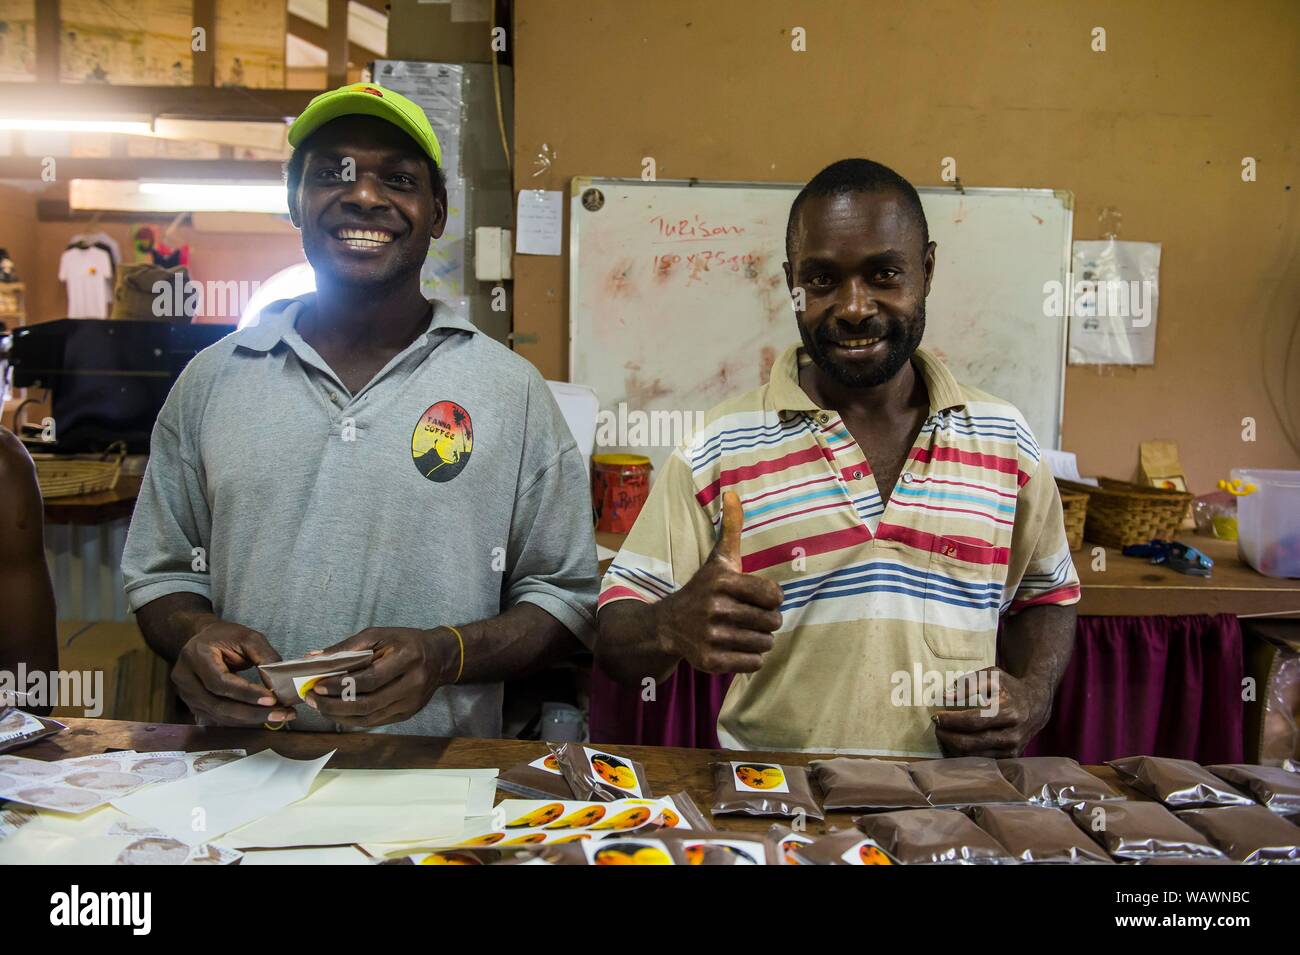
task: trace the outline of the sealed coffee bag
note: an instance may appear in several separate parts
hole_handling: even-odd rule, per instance
[[[813,794],[808,772],[804,767],[743,761],[713,762],[714,792],[711,810],[714,815],[732,813],[760,816],[803,817],[822,821],[823,814]]]
[[[885,811],[907,808],[926,808],[929,803],[913,781],[905,763],[874,759],[839,757],[832,759],[811,761],[809,768],[823,796],[824,810]]]
[[[809,865],[836,865],[884,866],[895,864],[874,839],[857,830],[839,830],[791,847],[798,864]]]
[[[644,768],[639,762],[583,743],[549,744],[564,777],[576,798],[582,800],[597,799],[606,801],[630,797],[648,798],[652,796]]]
[[[1300,813],[1300,773],[1292,772],[1280,767],[1243,764],[1223,764],[1206,767],[1212,773],[1249,794],[1273,812],[1287,816]]]
[[[1254,801],[1238,791],[1218,777],[1193,761],[1166,757],[1134,756],[1107,762],[1120,776],[1121,780],[1142,792],[1159,800],[1170,808],[1193,808],[1230,805],[1251,805]]]
[[[525,763],[519,764],[498,775],[497,786],[500,791],[524,798],[538,799],[555,798],[568,801],[574,798],[573,791],[560,770],[558,760],[554,753],[548,751],[546,755]]]
[[[1077,826],[1106,849],[1118,861],[1142,860],[1154,857],[1224,858],[1223,854],[1203,835],[1179,819],[1159,803],[1133,800],[1086,802],[1070,807],[1071,815]]]
[[[1068,815],[1059,809],[1038,805],[990,805],[974,806],[969,810],[972,820],[1022,863],[1053,864],[1113,864],[1111,860],[1094,841],[1080,831]]]
[[[1204,835],[1231,860],[1246,864],[1300,864],[1300,829],[1263,806],[1253,805],[1195,809],[1178,812],[1177,817]]]
[[[979,865],[1016,864],[1017,860],[1000,844],[961,812],[949,809],[912,809],[855,817],[854,822],[862,832],[876,842],[887,855],[900,864],[946,864]]]
[[[1036,805],[1054,807],[1071,805],[1083,801],[1100,801],[1125,798],[1105,782],[1085,769],[1076,761],[1067,757],[1045,756],[1001,759],[996,762],[1004,778],[1024,797]]]
[[[959,757],[912,762],[908,764],[909,773],[932,807],[959,807],[989,803],[1024,803],[1027,799],[1003,777],[995,760],[984,757]]]
[[[647,827],[672,829],[682,828],[694,831],[712,831],[715,827],[700,809],[688,792],[682,791],[668,796],[660,797],[654,801],[660,808],[658,813],[651,821]]]

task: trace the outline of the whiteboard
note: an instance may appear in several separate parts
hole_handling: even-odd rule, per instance
[[[773,358],[800,337],[782,269],[787,212],[802,185],[574,178],[570,198],[570,379],[595,389],[606,428],[597,433],[598,449],[648,454],[658,469],[672,450],[666,411],[689,423],[718,402],[764,383]],[[1067,287],[1072,229],[1073,194],[1045,189],[953,188],[918,188],[937,250],[923,346],[941,357],[960,381],[1012,402],[1022,411],[1042,447],[1059,447],[1066,348],[1066,319],[1045,316],[1045,283],[1056,281]]]

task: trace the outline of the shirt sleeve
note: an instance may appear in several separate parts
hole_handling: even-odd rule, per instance
[[[211,516],[197,465],[186,450],[181,409],[186,373],[182,373],[164,404],[152,431],[149,460],[130,524],[122,558],[124,589],[133,612],[158,598],[177,592],[195,593],[212,600],[207,555],[210,546]]]
[[[1045,459],[1040,458],[1019,493],[1003,609],[1013,614],[1028,607],[1047,604],[1066,605],[1077,603],[1080,597],[1080,585],[1066,537],[1061,501],[1055,480]]]
[[[716,533],[712,517],[699,502],[691,467],[678,449],[671,455],[653,486],[646,502],[622,548],[602,579],[599,606],[618,600],[633,599],[652,604],[674,592],[688,581],[707,559],[715,544]]]
[[[68,254],[66,250],[60,257],[58,276],[58,280],[62,282],[66,282],[69,276],[68,265]]]
[[[595,640],[594,614],[598,583],[598,570],[587,473],[579,450],[545,383],[538,377],[530,382],[524,456],[526,465],[534,459],[540,464],[524,468],[529,477],[515,503],[506,558],[505,596],[508,607],[521,602],[533,603],[554,617],[589,648]]]

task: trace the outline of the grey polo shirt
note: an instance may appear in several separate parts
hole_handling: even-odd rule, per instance
[[[293,326],[311,297],[277,303],[263,312],[260,324],[235,332],[198,354],[178,377],[153,429],[150,459],[122,557],[126,592],[133,611],[166,594],[189,591],[209,598],[218,616],[262,632],[285,660],[325,647],[371,626],[428,628],[489,618],[522,601],[539,605],[589,646],[594,632],[597,566],[587,478],[581,455],[544,381],[534,367],[438,302],[429,328],[354,396]],[[417,716],[378,731],[406,734],[499,736],[502,728],[502,684],[441,687]],[[299,707],[295,729],[327,729],[334,726],[308,707]]]

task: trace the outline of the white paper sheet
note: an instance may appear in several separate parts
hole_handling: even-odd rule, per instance
[[[190,846],[212,841],[232,830],[268,815],[305,796],[334,751],[313,761],[292,760],[268,749],[251,756],[228,763],[209,772],[168,783],[152,786],[113,801],[118,809]]]
[[[440,774],[433,770],[323,770],[306,797],[217,838],[218,844],[239,848],[277,848],[402,841],[461,836],[471,781],[469,777]]]
[[[559,255],[562,249],[563,195],[562,191],[540,190],[521,190],[518,195],[518,207],[516,237],[516,252],[520,254]]]

